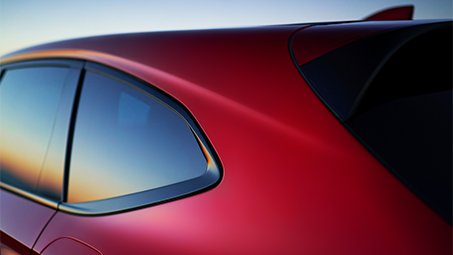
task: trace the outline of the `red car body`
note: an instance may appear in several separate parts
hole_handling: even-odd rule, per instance
[[[193,116],[208,139],[219,160],[222,170],[221,180],[203,192],[143,208],[104,215],[82,215],[47,206],[17,191],[1,187],[1,244],[20,254],[98,254],[452,254],[452,226],[416,196],[358,141],[317,96],[299,71],[298,67],[343,46],[371,35],[432,22],[410,21],[365,21],[327,24],[310,24],[214,30],[143,33],[93,37],[52,43],[23,50],[5,57],[1,64],[40,59],[74,59],[94,62],[119,70],[157,87],[185,106]]]

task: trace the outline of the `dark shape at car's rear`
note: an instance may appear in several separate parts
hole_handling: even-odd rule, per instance
[[[349,129],[392,173],[444,219],[451,224],[452,206],[451,184],[452,154],[452,96],[451,92],[452,80],[452,46],[451,22],[441,22],[436,24],[421,25],[378,33],[336,49],[314,60],[300,66],[301,72],[315,91],[332,111]]]

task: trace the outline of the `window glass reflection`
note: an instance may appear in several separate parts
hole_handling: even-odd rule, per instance
[[[60,67],[34,67],[6,71],[2,79],[0,87],[0,177],[2,182],[9,184],[28,191],[35,192],[39,183],[40,175],[50,141],[63,86],[69,69]]]
[[[195,178],[203,174],[207,168],[207,163],[191,130],[183,119],[171,109],[149,96],[125,84],[98,74],[87,72],[82,90],[76,122],[71,160],[68,197],[68,202],[83,202],[104,199],[147,190],[164,186]]]

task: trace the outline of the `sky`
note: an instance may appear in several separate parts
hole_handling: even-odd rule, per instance
[[[47,0],[0,0],[0,56],[19,49],[39,44],[60,40],[97,35],[123,33],[151,31],[178,30],[257,26],[266,25],[311,22],[349,20],[359,20],[379,10],[394,6],[398,6],[411,4],[415,6],[414,19],[452,19],[452,0],[382,0],[378,1],[364,0],[279,0],[227,0],[133,0],[129,1],[109,0],[79,0],[75,1]]]

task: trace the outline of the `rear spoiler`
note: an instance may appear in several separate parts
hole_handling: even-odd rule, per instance
[[[367,17],[363,19],[366,20],[411,20],[413,19],[414,7],[413,5],[409,5],[405,6],[402,6],[394,7],[382,10]]]

